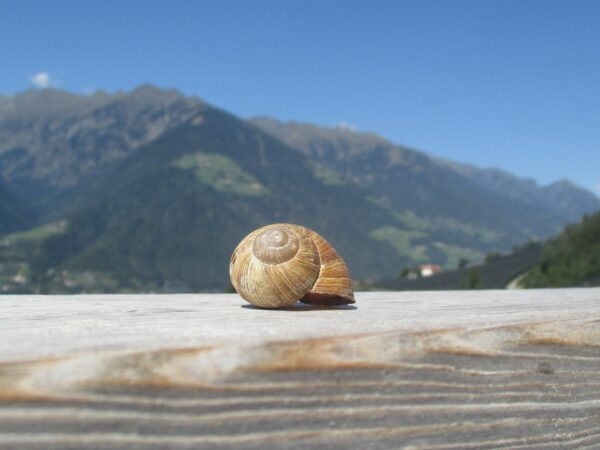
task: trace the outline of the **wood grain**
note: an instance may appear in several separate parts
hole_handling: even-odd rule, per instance
[[[224,295],[14,296],[0,297],[0,448],[37,449],[338,448],[375,449],[400,448],[439,449],[488,448],[600,448],[600,289],[393,293],[358,293],[356,305],[325,309],[303,305],[278,312],[248,307],[236,295]]]

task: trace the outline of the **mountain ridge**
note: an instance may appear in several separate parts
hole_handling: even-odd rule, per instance
[[[437,263],[451,269],[461,260],[479,261],[489,252],[506,249],[530,239],[542,239],[557,232],[577,210],[551,209],[490,186],[476,177],[470,177],[420,151],[396,145],[375,134],[297,124],[291,136],[275,118],[259,124],[256,119],[244,120],[195,98],[182,96],[178,91],[143,85],[131,92],[69,97],[60,106],[61,91],[27,92],[27,107],[20,114],[6,106],[10,99],[0,99],[0,173],[0,177],[22,206],[37,213],[27,224],[62,223],[37,233],[36,250],[21,249],[20,255],[36,255],[12,267],[30,266],[31,280],[42,292],[173,290],[222,290],[228,287],[227,267],[229,255],[239,240],[253,229],[271,222],[296,222],[312,228],[326,236],[345,258],[355,279],[372,280],[396,276],[403,267],[420,263]],[[43,102],[49,96],[57,103],[28,116],[36,98]],[[573,187],[563,182],[553,187],[558,197]]]
[[[154,289],[176,284],[195,290],[202,289],[224,290],[228,283],[227,269],[230,252],[245,233],[271,222],[292,222],[301,223],[325,234],[351,262],[351,270],[361,274],[378,273],[394,255],[385,245],[372,240],[357,224],[378,221],[393,220],[387,213],[363,200],[356,212],[342,198],[345,194],[337,188],[324,186],[317,179],[313,179],[305,157],[249,124],[219,110],[207,107],[196,117],[165,134],[142,150],[129,156],[105,182],[101,194],[71,218],[69,228],[65,234],[52,237],[45,244],[44,260],[37,262],[44,269],[57,266],[72,270],[82,267],[112,274],[122,288],[140,288],[149,286]],[[189,166],[177,164],[188,155],[204,156],[221,155],[230,163],[237,162],[244,171],[265,188],[260,196],[249,196],[232,189],[220,190],[204,182]],[[288,185],[292,186],[283,197],[277,193],[279,187]],[[308,189],[292,188],[302,185],[303,180],[309,180]],[[159,247],[152,242],[162,242]]]
[[[383,137],[371,132],[358,132],[342,127],[324,127],[308,123],[291,121],[285,122],[265,116],[256,116],[249,119],[253,123],[283,140],[291,145],[296,146],[317,157],[322,156],[315,147],[315,140],[330,141],[338,140],[355,141],[345,146],[356,145],[356,151],[362,152],[379,145],[384,145],[402,152],[414,153],[425,156],[434,163],[451,169],[483,189],[514,199],[534,204],[540,204],[563,217],[566,221],[577,221],[584,214],[592,213],[600,208],[600,198],[590,191],[565,178],[541,187],[534,179],[519,177],[505,170],[497,168],[480,168],[471,164],[458,162],[430,155],[419,150],[393,143]]]
[[[541,204],[548,208],[552,209],[569,221],[578,221],[582,215],[592,213],[600,208],[600,198],[590,191],[567,179],[560,179],[545,185],[541,185],[531,178],[522,178],[502,169],[496,168],[481,168],[471,165],[443,160],[459,173],[468,178],[483,188],[498,192],[511,198],[523,200],[536,204]]]
[[[60,215],[71,206],[71,195],[79,196],[78,187],[86,184],[100,172],[139,147],[151,141],[194,114],[203,103],[197,98],[187,98],[174,90],[164,90],[144,85],[129,93],[118,92],[113,94],[100,93],[90,96],[73,94],[55,89],[30,90],[5,100],[0,106],[3,112],[0,116],[0,176],[19,194],[22,201],[30,204],[42,219],[48,212],[57,211]]]

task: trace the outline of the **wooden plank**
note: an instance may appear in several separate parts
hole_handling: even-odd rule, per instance
[[[280,311],[260,310],[245,304],[236,294],[164,295],[0,296],[0,448],[112,448],[174,449],[187,448],[471,448],[600,447],[600,289],[569,289],[564,290],[372,293],[358,293],[356,305],[325,309],[301,306]]]

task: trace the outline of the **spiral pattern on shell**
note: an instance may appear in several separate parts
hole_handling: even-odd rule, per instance
[[[268,264],[280,264],[290,260],[297,254],[300,248],[300,244],[297,236],[288,231],[285,227],[273,227],[264,231],[256,237],[252,243],[252,253],[261,261]]]
[[[328,305],[353,303],[354,299],[351,287],[351,280],[346,265],[327,241],[313,231],[299,225],[287,224],[276,224],[263,227],[251,233],[242,240],[232,254],[230,266],[230,275],[232,283],[237,292],[247,301],[259,307],[270,308],[287,307],[299,300],[306,303]]]

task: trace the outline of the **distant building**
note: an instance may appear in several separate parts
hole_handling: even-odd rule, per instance
[[[424,264],[414,267],[408,267],[404,268],[400,274],[401,278],[411,279],[415,279],[423,277],[428,277],[433,275],[442,271],[442,267],[438,265],[434,264]]]
[[[434,264],[424,264],[417,266],[417,268],[421,277],[428,277],[434,275],[434,274],[442,271],[442,270],[441,266]]]
[[[22,285],[26,283],[27,279],[24,274],[20,273],[19,273],[12,277],[12,281],[17,284]]]
[[[416,279],[420,276],[419,275],[416,270],[411,270],[407,272],[406,278],[409,279]]]

